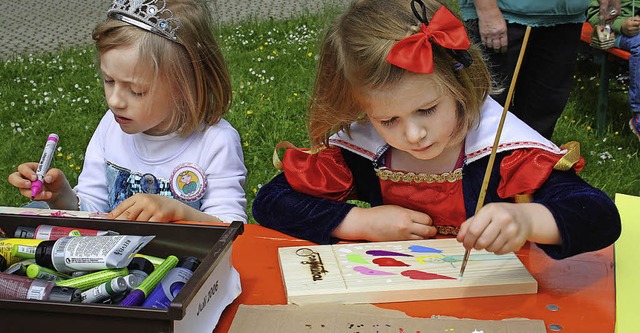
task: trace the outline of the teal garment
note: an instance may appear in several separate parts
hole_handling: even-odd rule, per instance
[[[590,1],[586,0],[498,0],[497,3],[501,11],[503,16],[508,23],[514,23],[522,25],[535,27],[540,26],[552,26],[560,24],[585,22],[585,13]],[[478,19],[475,6],[472,0],[459,0],[461,14],[464,20]]]

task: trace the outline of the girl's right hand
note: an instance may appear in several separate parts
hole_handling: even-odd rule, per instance
[[[18,188],[21,194],[26,197],[32,199],[32,195],[31,186],[33,181],[37,180],[36,170],[39,164],[35,162],[29,162],[18,165],[18,171],[9,175],[8,179],[9,183]],[[56,199],[59,191],[65,187],[68,183],[64,174],[60,169],[51,168],[44,176],[42,191],[35,196],[32,200],[41,201],[52,201]]]
[[[434,237],[437,232],[436,228],[432,225],[432,220],[430,216],[421,212],[393,205],[383,205],[370,208],[363,208],[355,207],[349,212],[343,221],[333,232],[333,236],[341,239],[350,240],[385,241],[418,240]]]

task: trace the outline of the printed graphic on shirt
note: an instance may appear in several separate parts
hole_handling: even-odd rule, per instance
[[[205,192],[207,184],[207,180],[201,168],[191,163],[185,163],[176,167],[172,173],[171,178],[171,190],[174,196],[186,201],[193,201],[202,198]]]
[[[199,209],[200,205],[199,199],[203,196],[190,200],[184,200],[179,196],[175,196],[171,188],[171,182],[167,179],[157,177],[150,173],[135,172],[107,161],[106,166],[108,193],[108,200],[110,209],[114,209],[118,205],[126,199],[137,193],[155,194],[177,199],[194,208]]]

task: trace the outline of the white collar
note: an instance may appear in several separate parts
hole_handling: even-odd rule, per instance
[[[468,133],[465,140],[465,156],[468,163],[489,155],[491,151],[503,109],[501,105],[489,97],[483,105],[481,110],[479,124]],[[329,140],[330,144],[346,149],[370,160],[377,161],[389,147],[369,122],[353,123],[350,127],[350,136],[342,131],[331,136]],[[498,152],[524,148],[537,148],[554,153],[559,154],[563,151],[553,143],[528,126],[514,115],[508,111],[500,138]]]

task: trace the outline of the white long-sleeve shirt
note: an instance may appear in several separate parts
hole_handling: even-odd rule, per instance
[[[172,134],[161,136],[151,136],[143,133],[131,134],[124,133],[114,119],[112,112],[108,111],[101,120],[88,145],[85,156],[83,169],[78,179],[78,184],[74,189],[80,199],[80,209],[86,211],[109,212],[125,199],[136,193],[155,193],[175,198],[201,211],[216,217],[225,222],[240,221],[247,223],[245,187],[246,172],[239,134],[224,118],[217,124],[206,128],[203,132],[197,132],[185,138]],[[184,183],[190,179],[195,182]]]

